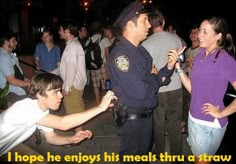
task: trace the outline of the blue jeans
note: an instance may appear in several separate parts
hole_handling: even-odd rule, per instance
[[[216,128],[210,127],[203,125],[197,123],[193,121],[189,118],[188,121],[188,130],[189,134],[187,140],[189,144],[191,147],[192,152],[196,157],[200,157],[198,156],[205,153],[208,155],[214,155],[217,151],[220,145],[226,130],[227,125],[222,128]]]

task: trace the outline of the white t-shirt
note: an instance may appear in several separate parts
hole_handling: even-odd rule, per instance
[[[37,100],[33,100],[29,98],[26,98],[13,104],[10,108],[3,112],[0,116],[0,156],[6,153],[16,146],[21,143],[27,139],[33,134],[37,127],[42,130],[45,131],[53,131],[53,129],[51,128],[41,126],[36,123],[43,117],[49,114],[49,110],[44,111],[38,107]]]

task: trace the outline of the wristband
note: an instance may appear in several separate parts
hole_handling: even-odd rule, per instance
[[[183,69],[177,69],[177,73],[180,74],[184,73]]]

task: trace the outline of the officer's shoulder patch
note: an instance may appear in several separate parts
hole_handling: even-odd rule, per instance
[[[115,59],[115,63],[119,70],[124,71],[122,72],[127,72],[129,68],[129,58],[125,55],[121,55],[116,58]]]

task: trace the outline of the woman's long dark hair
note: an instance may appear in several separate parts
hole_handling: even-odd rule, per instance
[[[205,19],[212,25],[215,32],[217,34],[221,33],[222,35],[222,37],[218,42],[219,47],[221,47],[226,50],[229,54],[235,58],[236,58],[235,54],[236,52],[235,47],[232,36],[231,35],[229,32],[228,25],[227,21],[223,18],[219,17],[212,17]]]

